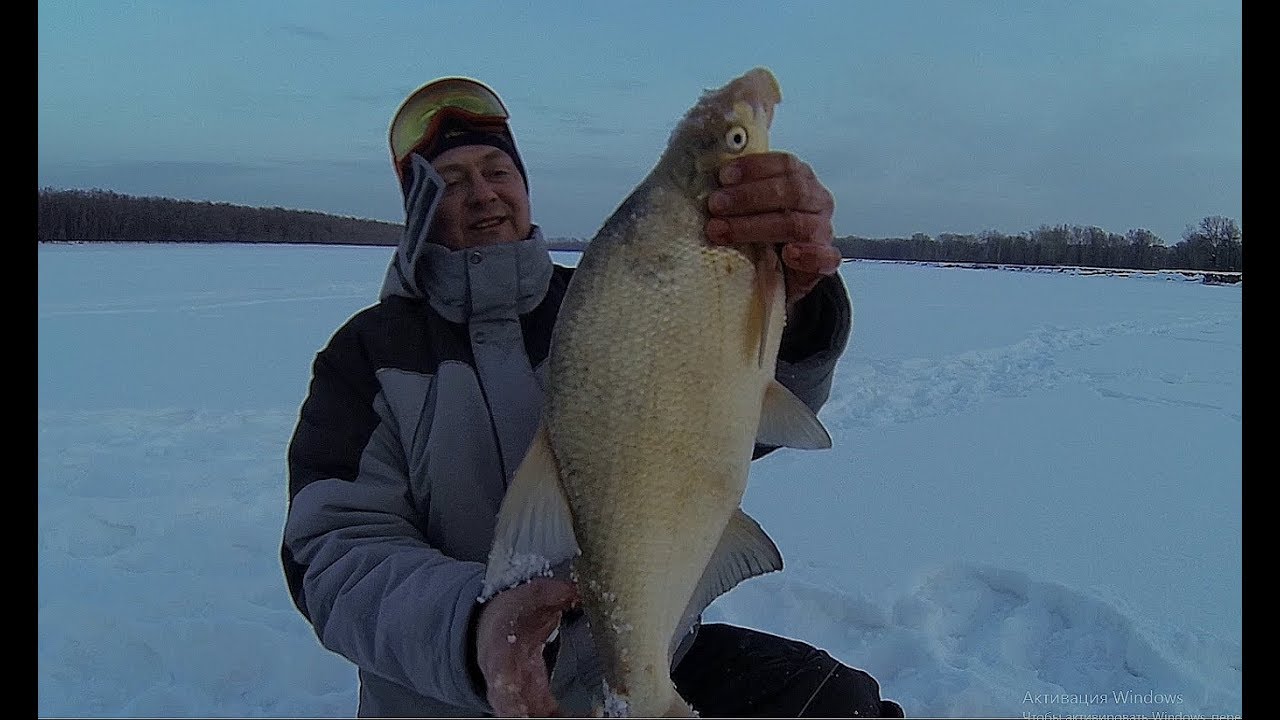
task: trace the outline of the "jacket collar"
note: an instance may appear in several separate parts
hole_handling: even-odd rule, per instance
[[[428,302],[444,319],[457,323],[515,317],[531,312],[541,303],[547,291],[554,267],[540,229],[535,226],[529,237],[522,241],[462,250],[453,250],[429,242],[422,254],[418,276]]]

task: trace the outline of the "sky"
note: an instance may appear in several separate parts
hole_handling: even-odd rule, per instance
[[[774,70],[784,92],[771,135],[772,144],[807,161],[836,198],[835,234],[869,237],[1027,231],[1047,224],[1095,225],[1116,233],[1145,227],[1173,246],[1186,228],[1213,214],[1242,219],[1242,4],[1175,0],[1048,2],[915,0],[778,2],[771,0],[684,2],[339,2],[335,0],[85,2],[38,0],[38,185],[321,211],[400,223],[404,215],[386,144],[387,127],[402,99],[439,75],[470,75],[490,84],[508,104],[520,152],[530,175],[534,219],[552,237],[590,237],[655,163],[673,126],[701,93],[761,64]]]
[[[753,464],[743,506],[777,542],[785,569],[743,583],[711,605],[706,616],[804,640],[871,674],[910,717],[1242,713],[1242,287],[1212,286],[1168,272],[1122,276],[968,269],[857,260],[840,268],[854,307],[854,328],[820,417],[834,439],[830,451],[781,450]],[[375,300],[391,249],[341,246],[41,244],[38,249],[38,717],[351,717],[356,709],[356,672],[347,661],[323,648],[289,599],[278,557],[286,500],[285,453],[316,353],[343,320]]]

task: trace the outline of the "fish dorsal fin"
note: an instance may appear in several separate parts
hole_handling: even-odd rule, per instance
[[[494,543],[490,552],[481,598],[485,600],[500,591],[537,576],[550,576],[552,568],[577,556],[580,552],[574,531],[571,511],[560,481],[558,465],[544,423],[539,428],[503,499],[496,522]]]
[[[803,449],[827,449],[832,447],[832,440],[828,432],[810,408],[774,378],[766,387],[756,442],[765,445]]]
[[[683,614],[672,639],[670,652],[674,653],[680,641],[690,630],[694,622],[711,602],[745,579],[782,569],[783,561],[778,548],[756,521],[739,507],[731,517]]]

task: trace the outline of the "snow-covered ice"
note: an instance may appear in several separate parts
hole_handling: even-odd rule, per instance
[[[744,583],[709,607],[707,620],[741,623],[809,641],[872,673],[910,716],[1160,713],[1168,715],[1241,712],[1242,310],[1240,286],[1209,286],[1165,274],[1122,277],[978,270],[856,261],[841,267],[856,308],[853,335],[821,417],[835,439],[831,451],[780,451],[755,463],[744,506],[778,542],[787,568]],[[323,649],[289,600],[277,556],[286,498],[284,452],[316,352],[347,317],[376,299],[390,248],[259,245],[40,245],[38,255],[38,714],[42,716],[286,717],[354,715],[356,672],[345,660]]]

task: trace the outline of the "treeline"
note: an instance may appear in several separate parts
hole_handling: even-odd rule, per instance
[[[275,207],[266,208],[155,197],[136,197],[99,189],[79,190],[43,188],[38,191],[38,242],[97,241],[130,242],[294,243],[395,246],[400,240],[402,224]],[[547,243],[552,250],[581,250],[586,242],[571,238],[550,238]]]
[[[401,232],[401,224],[276,207],[265,208],[154,197],[136,197],[103,190],[63,190],[44,188],[38,191],[38,238],[40,242],[65,241],[286,243],[377,245],[397,245]]]
[[[975,235],[944,233],[935,238],[921,232],[906,238],[875,239],[856,237],[838,238],[836,242],[845,258],[1056,266],[1076,266],[1154,270],[1167,269],[1242,272],[1242,233],[1234,220],[1220,216],[1205,217],[1197,225],[1186,228],[1181,241],[1171,247],[1165,246],[1160,238],[1147,229],[1133,229],[1122,235],[1094,226],[1086,227],[1071,225],[1043,226],[1029,232],[1011,235],[990,231]]]
[[[401,224],[306,211],[124,195],[104,190],[64,190],[44,188],[38,192],[38,241],[205,242],[345,244],[395,246],[400,238]],[[1242,232],[1234,219],[1212,215],[1185,229],[1181,241],[1170,247],[1148,229],[1132,229],[1122,235],[1094,226],[1056,225],[1011,235],[992,230],[976,235],[942,233],[936,238],[920,232],[908,238],[866,238],[854,236],[835,239],[845,258],[1140,269],[1173,269],[1242,272]],[[586,241],[555,237],[549,241],[553,249],[582,249]]]

